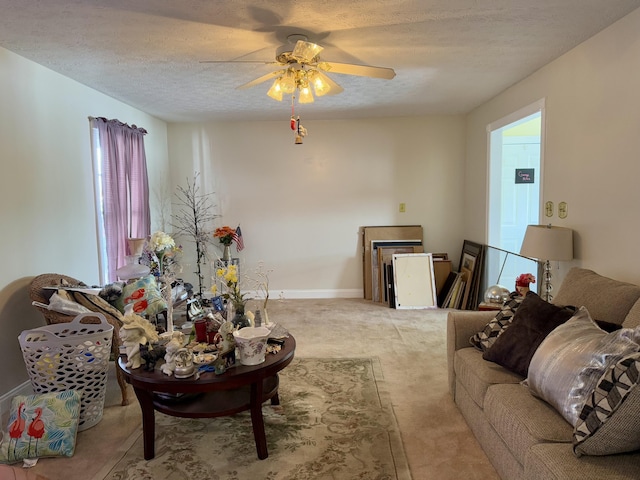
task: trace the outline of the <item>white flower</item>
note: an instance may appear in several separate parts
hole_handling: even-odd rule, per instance
[[[161,231],[157,231],[152,234],[150,240],[150,245],[151,249],[155,252],[161,252],[175,248],[175,242],[171,236]]]

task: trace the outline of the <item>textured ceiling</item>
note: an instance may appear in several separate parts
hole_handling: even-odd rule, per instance
[[[239,63],[207,64],[203,60],[242,60],[273,61],[276,48],[285,43],[289,34],[302,33],[326,48],[321,54],[323,60],[391,67],[397,74],[393,81],[332,74],[332,78],[346,89],[342,94],[318,98],[314,104],[299,107],[307,119],[322,119],[468,112],[638,7],[640,0],[258,0],[109,0],[0,0],[0,46],[166,121],[250,120],[279,119],[290,114],[290,102],[277,102],[266,96],[270,81],[243,91],[234,88],[276,68],[272,65]]]

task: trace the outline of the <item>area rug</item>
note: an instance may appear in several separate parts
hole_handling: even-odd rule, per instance
[[[258,460],[248,411],[229,417],[206,419],[190,419],[170,417],[156,412],[156,457],[149,461],[144,461],[141,431],[137,433],[132,445],[114,467],[107,466],[100,477],[111,480],[167,480],[190,479],[233,480],[256,479],[274,480],[341,479],[380,480],[411,480],[410,474],[394,413],[386,391],[378,359],[364,358],[326,359],[296,358],[280,375],[280,406],[263,405],[263,410],[269,455],[265,460]]]

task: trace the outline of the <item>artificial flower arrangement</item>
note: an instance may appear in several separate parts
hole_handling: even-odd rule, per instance
[[[232,303],[235,312],[238,313],[244,314],[246,302],[245,296],[246,294],[241,292],[238,277],[238,265],[231,264],[226,266],[216,269],[216,278],[223,286],[225,291],[220,293],[223,298]],[[215,295],[219,294],[218,290],[217,283],[214,283],[211,288],[212,293]]]
[[[226,246],[230,246],[233,241],[233,237],[236,232],[237,231],[228,226],[224,226],[215,229],[214,234],[213,233],[214,238],[219,238],[220,243]]]
[[[176,245],[175,240],[169,235],[162,231],[155,231],[150,237],[147,247],[147,252],[150,257],[150,267],[153,274],[157,276],[161,276],[170,273],[176,273],[177,261],[177,254],[182,251],[182,247]]]

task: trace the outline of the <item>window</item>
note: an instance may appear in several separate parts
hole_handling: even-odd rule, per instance
[[[144,146],[145,130],[135,126],[130,126],[119,121],[90,117],[93,164],[99,263],[99,277],[102,285],[117,280],[115,271],[125,264],[128,238],[146,238],[150,233],[149,191]]]

